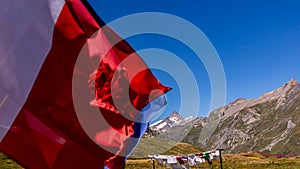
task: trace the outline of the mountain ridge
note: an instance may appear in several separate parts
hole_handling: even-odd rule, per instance
[[[272,91],[263,93],[260,97],[251,99],[239,98],[228,104],[217,109],[210,113],[208,117],[198,117],[192,119],[187,123],[183,121],[168,128],[163,131],[157,131],[158,135],[154,136],[161,139],[165,139],[177,141],[181,141],[208,149],[212,149],[217,147],[224,148],[231,153],[235,153],[253,151],[258,151],[266,153],[292,153],[296,150],[300,151],[300,125],[299,127],[300,119],[300,83],[294,79],[292,79],[280,87]]]
[[[177,111],[173,111],[171,114],[164,119],[156,122],[151,125],[150,124],[150,129],[155,132],[163,132],[168,129],[174,126],[179,125],[183,125],[191,119],[193,118],[189,117],[185,118],[184,117],[180,115]]]

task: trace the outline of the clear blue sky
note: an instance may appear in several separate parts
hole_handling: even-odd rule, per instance
[[[275,1],[268,0],[258,1],[242,1],[238,0],[232,1],[213,1],[191,0],[187,1],[179,0],[146,0],[142,1],[134,0],[127,1],[121,0],[88,0],[92,5],[102,19],[107,23],[124,16],[140,12],[160,12],[172,14],[182,18],[192,23],[205,33],[217,51],[223,64],[226,76],[227,86],[227,95],[226,104],[238,98],[254,98],[259,96],[265,92],[270,91],[279,87],[292,78],[300,79],[300,1],[295,0]],[[187,47],[174,39],[157,35],[141,35],[126,39],[134,49],[139,50],[150,48],[159,48],[170,51],[181,57],[189,66],[197,77],[197,81],[199,85],[201,97],[200,110],[199,115],[207,115],[209,109],[211,96],[210,84],[208,76],[205,69],[200,61],[195,61],[193,58],[195,54]],[[165,84],[172,87],[173,91],[168,94],[168,106],[160,119],[174,111],[179,109],[180,97],[178,94],[178,87],[173,79],[163,73],[155,72],[160,80]]]

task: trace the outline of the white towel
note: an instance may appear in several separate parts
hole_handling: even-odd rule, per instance
[[[167,156],[167,164],[177,164],[178,162],[176,158],[176,156]]]

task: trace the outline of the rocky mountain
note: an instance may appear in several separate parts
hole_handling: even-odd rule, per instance
[[[185,118],[181,116],[178,112],[175,111],[172,113],[167,117],[163,120],[157,121],[157,122],[150,125],[150,129],[154,132],[160,133],[164,132],[169,129],[175,126],[180,125],[184,125],[189,122],[189,121],[193,119],[191,117]]]
[[[266,153],[277,153],[300,154],[300,83],[293,79],[291,80],[279,88],[273,91],[265,93],[258,98],[248,100],[240,98],[231,103],[216,110],[210,113],[209,117],[200,117],[193,119],[188,123],[174,125],[159,133],[156,137],[163,139],[186,142],[206,149],[223,148],[229,153],[235,153],[253,151],[260,151]]]

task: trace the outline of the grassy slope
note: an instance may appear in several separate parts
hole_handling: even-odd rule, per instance
[[[177,143],[172,141],[162,140],[154,138],[142,138],[139,144],[136,148],[132,155],[130,157],[131,159],[146,158],[149,156],[147,155],[166,154],[175,154],[180,155],[204,151],[199,148],[185,143]]]
[[[147,157],[150,154],[163,154],[176,155],[189,154],[203,151],[201,149],[185,143],[179,143],[168,141],[150,138],[143,138],[131,156],[126,165],[126,169],[152,169],[152,161],[149,159],[143,157]],[[224,158],[223,168],[226,169],[300,169],[300,157],[282,158],[276,158],[266,157],[260,154],[256,153],[245,153],[241,154],[226,154],[223,156]],[[219,160],[214,160],[212,166],[210,166],[206,163],[203,163],[196,166],[192,167],[192,169],[209,169],[220,169]],[[163,169],[167,167],[160,165],[155,162],[156,169]],[[143,158],[145,159],[136,159],[138,158]]]
[[[188,154],[198,152],[203,150],[188,144],[182,143],[178,143],[149,138],[143,138],[139,145],[131,156],[129,160],[127,160],[126,167],[125,169],[152,169],[152,161],[146,158],[142,159],[135,159],[138,158],[145,157],[149,154],[168,154],[173,155]],[[260,154],[256,153],[245,153],[241,154],[224,154],[223,168],[226,169],[300,169],[300,157],[282,158],[266,157]],[[7,158],[7,157],[0,153],[0,169],[23,169],[13,161]],[[206,163],[203,163],[196,166],[192,167],[192,169],[218,169],[220,168],[218,160],[214,160],[212,166],[210,166]],[[166,166],[158,165],[156,162],[156,169],[160,169],[167,168]]]
[[[226,169],[299,169],[300,167],[300,157],[282,158],[267,158],[259,154],[255,153],[246,153],[244,154],[239,154],[235,155],[231,154],[226,154],[222,157],[224,157],[223,162],[223,168]],[[152,162],[153,161],[144,159],[145,160],[128,160],[125,169],[152,169]],[[214,160],[212,165],[211,166],[206,163],[199,164],[196,166],[191,167],[191,169],[220,169],[219,160]],[[160,165],[155,162],[155,165],[156,169],[163,169],[168,167],[161,165]]]
[[[23,168],[12,160],[8,158],[4,155],[0,153],[0,168],[3,169],[23,169]]]

